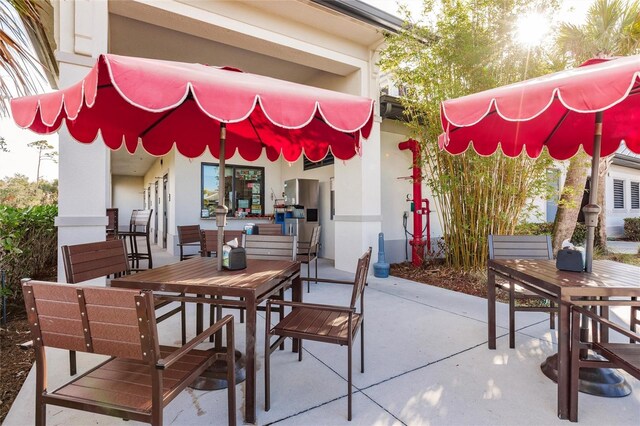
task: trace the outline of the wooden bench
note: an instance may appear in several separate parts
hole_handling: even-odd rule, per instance
[[[236,424],[235,388],[235,367],[233,316],[227,316],[179,348],[159,346],[152,291],[145,291],[69,285],[25,280],[22,285],[25,304],[36,355],[36,396],[35,425],[46,425],[46,405],[54,405],[159,425],[163,424],[163,408],[219,358],[225,359],[228,366],[228,424]],[[47,372],[46,347],[57,348],[106,355],[112,357],[50,393],[47,389]],[[198,344],[224,328],[226,333],[226,352],[219,357],[210,351],[195,349]]]
[[[621,368],[640,381],[640,334],[630,331],[584,307],[572,306],[571,310],[572,316],[571,357],[570,392],[570,409],[569,416],[570,420],[576,422],[578,418],[578,396],[579,368],[595,368],[604,367]],[[599,323],[620,334],[629,338],[632,343],[613,343],[594,341],[584,341],[585,337],[581,336],[580,321],[581,314],[589,317],[593,323]],[[580,354],[581,350],[590,349],[604,357],[606,360],[581,359]]]
[[[182,226],[177,226],[178,244],[180,252],[180,262],[186,259],[197,255],[199,253],[184,254],[184,247],[200,247],[200,225],[184,225]]]

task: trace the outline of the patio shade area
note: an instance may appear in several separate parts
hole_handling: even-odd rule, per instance
[[[289,341],[285,351],[275,351],[271,356],[271,411],[264,412],[264,313],[260,312],[258,319],[258,339],[257,424],[326,425],[331,424],[374,425],[415,425],[440,424],[463,425],[526,425],[570,424],[556,417],[556,386],[541,373],[539,364],[557,350],[555,331],[548,328],[548,315],[537,312],[519,314],[516,349],[508,349],[508,306],[500,303],[497,310],[498,332],[497,351],[487,350],[486,300],[394,277],[379,279],[369,275],[369,285],[365,292],[366,315],[365,330],[365,373],[359,373],[359,360],[354,360],[354,381],[353,422],[346,420],[346,348],[305,341],[303,361],[299,363]],[[165,410],[165,425],[226,424],[226,391],[200,391],[188,389],[180,394]],[[637,425],[640,402],[640,382],[625,374],[634,391],[630,396],[622,398],[603,398],[580,394],[580,425]],[[48,423],[52,425],[121,424],[132,426],[135,422],[50,406],[48,410]],[[34,410],[35,372],[32,370],[4,423],[8,426],[29,423]],[[305,301],[332,304],[349,302],[351,287],[333,284],[312,284],[311,293],[304,293]],[[48,389],[54,389],[68,378],[67,351],[51,350],[47,354],[50,365]],[[161,341],[180,345],[179,318],[173,317],[159,325]],[[321,261],[320,276],[352,280],[350,275],[336,270],[326,261]],[[78,356],[79,372],[87,370],[103,358],[83,353]],[[243,416],[244,384],[238,384],[236,389],[238,420]],[[154,260],[158,265],[176,262],[177,258],[158,251]],[[244,348],[244,327],[236,320],[236,347]],[[617,322],[628,322],[628,311],[615,308],[611,317]],[[189,333],[194,333],[195,309],[190,305],[188,312]],[[359,340],[353,352],[359,353]]]

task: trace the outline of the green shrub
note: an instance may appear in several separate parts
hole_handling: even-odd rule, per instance
[[[542,223],[524,223],[518,224],[515,230],[515,234],[520,235],[552,235],[553,226],[553,222],[544,222]],[[571,243],[577,246],[586,246],[587,229],[586,225],[583,223],[577,223],[571,239]],[[640,225],[638,229],[640,230]]]
[[[57,206],[53,205],[37,206],[23,209],[0,205],[0,269],[6,272],[6,285],[5,294],[9,297],[20,299],[21,295],[19,288],[21,279],[25,277],[36,279],[55,279],[57,262],[57,229],[53,223],[58,211]]]
[[[631,241],[640,241],[640,216],[635,218],[624,218],[624,238]]]
[[[516,226],[515,233],[517,235],[548,235],[552,234],[553,226],[553,222],[543,222],[541,223],[521,223]]]

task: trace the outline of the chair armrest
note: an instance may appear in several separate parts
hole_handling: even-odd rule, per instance
[[[624,328],[618,324],[615,323],[598,315],[583,307],[575,305],[571,308],[573,312],[576,312],[585,315],[596,321],[601,323],[621,334],[637,342],[640,342],[640,335]]]
[[[165,358],[159,360],[155,367],[159,369],[164,369],[169,367],[209,337],[223,328],[221,327],[228,325],[233,326],[233,315],[226,315],[223,319],[217,322],[195,337],[177,350],[173,352]]]
[[[284,301],[269,299],[267,301],[267,305],[274,305],[296,307],[312,309],[321,310],[330,310],[338,312],[347,313],[355,313],[355,308],[346,307],[342,306],[321,304],[316,304],[300,302],[294,302]]]

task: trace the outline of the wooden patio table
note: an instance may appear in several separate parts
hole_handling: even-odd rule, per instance
[[[216,258],[197,257],[191,259],[126,276],[111,281],[111,287],[129,288],[182,293],[186,293],[183,297],[178,296],[162,297],[171,300],[242,307],[246,309],[246,376],[245,399],[245,422],[256,423],[256,315],[257,305],[272,295],[292,285],[292,301],[302,301],[302,283],[300,279],[300,263],[295,261],[277,260],[259,260],[247,259],[247,269],[235,271],[224,270],[218,272]],[[199,295],[215,296],[217,298],[206,298]],[[201,317],[197,322],[201,324]]]
[[[633,305],[639,303],[630,301],[631,296],[640,296],[640,267],[607,260],[593,260],[592,273],[561,271],[556,268],[554,260],[535,260],[513,259],[511,260],[488,260],[488,349],[496,349],[496,323],[495,314],[496,310],[495,299],[496,293],[495,280],[496,276],[511,280],[529,290],[553,301],[559,305],[558,330],[558,418],[569,419],[570,331],[570,308],[572,304],[587,306],[599,305],[607,308],[612,305]],[[603,339],[607,335],[603,330]],[[611,301],[611,297],[617,298]]]

